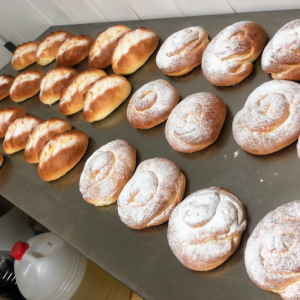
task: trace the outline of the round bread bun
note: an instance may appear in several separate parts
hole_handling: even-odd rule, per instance
[[[52,181],[57,179],[63,176],[73,168],[81,159],[85,153],[87,149],[89,139],[87,134],[81,131],[77,130],[71,130],[58,134],[56,134],[44,147],[39,157],[40,161],[39,163],[38,170],[40,177],[45,181]]]
[[[49,64],[57,58],[59,46],[72,35],[71,33],[67,31],[63,31],[59,30],[59,31],[50,33],[49,36],[43,38],[42,42],[39,45],[36,52],[36,59],[37,63],[44,66]]]
[[[13,69],[17,70],[21,70],[36,62],[36,55],[37,47],[39,46],[40,42],[35,41],[31,41],[31,42],[24,43],[21,45],[17,46],[16,50],[13,52],[12,65]]]
[[[236,250],[240,243],[241,236],[246,227],[246,216],[243,205],[237,197],[229,191],[223,188],[217,187],[213,187],[200,190],[191,194],[175,208],[170,217],[167,237],[171,249],[180,262],[187,268],[198,271],[204,271],[213,269],[225,262]]]
[[[46,75],[44,71],[40,70],[29,70],[18,74],[14,81],[13,85],[11,86],[10,93],[10,98],[15,102],[21,102],[36,95],[40,90],[40,85],[42,80]]]
[[[95,82],[84,96],[84,104],[83,115],[86,121],[91,122],[101,120],[105,118],[124,102],[129,95],[131,91],[131,86],[129,82],[124,77],[117,75],[113,74],[108,76],[101,77],[98,81]]]
[[[142,162],[138,167],[132,178],[127,183],[121,193],[118,200],[118,212],[122,222],[132,229],[140,229],[159,225],[168,220],[170,215],[173,210],[181,201],[185,190],[186,182],[185,177],[178,166],[170,160],[163,158],[154,158]]]
[[[17,106],[13,107],[12,107],[0,110],[0,138],[4,137],[5,136],[9,126],[17,119],[25,116],[26,115],[26,111],[22,108]]]
[[[110,26],[106,31],[104,31],[99,33],[95,41],[91,45],[88,60],[89,58],[89,67],[97,69],[104,69],[111,65],[112,61],[112,54],[118,43],[118,41],[128,32],[132,30],[128,27],[123,25]]]
[[[84,106],[84,102],[83,98],[85,93],[88,91],[92,84],[96,81],[101,77],[107,75],[103,70],[95,69],[91,69],[80,73],[67,83],[67,85],[62,89],[60,98],[59,107],[60,112],[64,115],[71,115],[76,113],[82,110]]]
[[[160,79],[150,82],[143,86],[138,90],[134,94],[130,100],[127,110],[127,117],[131,125],[136,128],[145,129],[151,128],[163,122],[167,119],[171,112],[178,103],[179,99],[178,93],[174,87],[170,85],[167,81]]]
[[[102,206],[111,204],[117,201],[118,197],[125,185],[132,176],[136,165],[136,150],[127,142],[123,140],[115,140],[103,146],[93,153],[93,155],[88,159],[86,163],[80,179],[80,191],[84,199],[88,202],[96,206]]]
[[[204,52],[202,60],[202,70],[205,77],[215,86],[228,86],[236,84],[240,82],[250,75],[253,69],[253,63],[260,54],[264,47],[266,39],[266,33],[263,27],[256,23],[248,21],[242,21],[244,22],[239,22],[225,28],[213,39]]]
[[[59,67],[63,66],[70,67],[71,67],[77,64],[83,60],[88,56],[90,48],[91,43],[94,42],[94,38],[88,35],[79,35],[75,36],[70,37],[66,40],[59,46],[58,53],[56,61],[56,66]]]
[[[58,118],[52,118],[48,120],[41,123],[34,128],[28,138],[26,144],[24,154],[25,160],[29,163],[39,163],[39,156],[44,147],[46,143],[50,140],[57,134],[62,133],[68,130],[71,130],[72,126],[69,122]]]
[[[202,60],[203,53],[209,43],[207,32],[203,28],[198,26],[186,28],[174,33],[168,37],[159,50],[156,58],[156,62],[159,69],[165,74],[169,76],[181,76],[187,74],[200,64]]]
[[[134,30],[127,33],[119,40],[118,44],[113,53],[112,58],[112,67],[115,74],[122,75],[127,75],[133,73],[143,65],[149,58],[158,46],[159,40],[159,36],[153,31],[142,27],[138,29]]]
[[[31,133],[32,129],[43,121],[43,120],[37,117],[29,115],[27,115],[19,118],[14,121],[14,122],[10,124],[7,130],[3,144],[3,150],[8,154],[12,154],[21,150],[25,148],[26,144],[26,141],[28,137]]]
[[[58,67],[54,69],[49,71],[45,77],[43,78],[41,82],[41,86],[40,99],[42,103],[50,105],[54,103],[60,99],[61,91],[73,77],[77,75],[77,71],[75,69],[68,67]]]
[[[0,154],[0,168],[3,164],[4,161],[4,157],[1,151]]]
[[[170,145],[175,151],[189,153],[201,150],[215,142],[220,133],[226,117],[226,105],[220,97],[211,93],[197,93],[189,96],[179,103],[171,113],[166,123],[165,134]]]
[[[10,89],[14,81],[15,77],[11,75],[10,75],[2,74],[4,75],[0,75],[0,100],[2,100],[7,97],[8,97],[10,93]]]
[[[250,153],[258,155],[266,155],[281,150],[294,142],[299,138],[300,132],[300,85],[294,82],[281,80],[277,80],[264,83],[253,91],[248,98],[243,109],[238,112],[234,118],[232,128],[234,137],[239,146],[244,150]]]
[[[300,283],[300,276],[299,272],[300,262],[300,200],[288,203],[277,208],[266,215],[257,225],[247,242],[245,253],[245,263],[247,272],[251,280],[261,288],[270,291],[280,294],[283,299],[288,300],[295,300],[299,299]]]

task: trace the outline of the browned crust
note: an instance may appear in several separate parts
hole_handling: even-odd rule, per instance
[[[17,119],[26,115],[26,111],[23,108],[16,106],[14,107],[12,107],[0,110],[0,138],[4,137],[10,124],[14,122]]]
[[[0,168],[3,164],[4,161],[4,157],[1,151],[0,154]]]
[[[0,100],[2,100],[7,97],[8,97],[10,93],[10,89],[14,81],[15,77],[11,75],[10,75],[2,74],[4,75],[0,75]],[[1,84],[1,79],[7,80],[7,82],[3,84]]]

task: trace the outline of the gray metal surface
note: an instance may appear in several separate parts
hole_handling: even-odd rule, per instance
[[[63,178],[50,183],[44,182],[39,178],[36,165],[29,164],[24,160],[22,151],[13,155],[5,155],[5,162],[0,171],[0,194],[55,233],[145,299],[150,300],[190,300],[237,299],[252,300],[281,299],[278,295],[262,290],[250,281],[245,269],[243,255],[247,239],[256,225],[267,213],[280,205],[300,198],[299,176],[300,172],[300,162],[296,155],[296,143],[278,152],[267,156],[255,156],[242,151],[233,139],[231,128],[233,117],[243,106],[249,94],[257,87],[272,78],[261,70],[260,56],[254,64],[254,71],[244,82],[232,87],[215,87],[207,81],[199,67],[187,75],[178,78],[166,77],[156,66],[155,61],[156,51],[146,64],[135,73],[127,77],[132,86],[132,93],[146,83],[159,78],[168,80],[179,92],[181,100],[191,94],[198,92],[211,92],[220,96],[227,104],[227,117],[219,138],[213,145],[201,151],[191,154],[183,154],[172,150],[164,136],[165,123],[148,130],[139,130],[132,128],[126,118],[127,99],[115,112],[104,120],[92,124],[85,122],[81,112],[73,116],[66,118],[59,113],[57,103],[50,107],[41,103],[36,96],[19,104],[29,113],[43,118],[58,117],[69,120],[75,128],[85,131],[90,137],[89,149],[81,162]],[[239,248],[233,256],[222,265],[214,270],[206,272],[195,272],[187,269],[179,263],[169,248],[167,240],[167,223],[157,227],[138,231],[127,228],[119,219],[116,204],[105,207],[96,208],[83,200],[78,188],[79,177],[87,158],[100,146],[118,138],[125,139],[137,149],[137,163],[149,158],[160,157],[169,158],[180,166],[187,178],[186,196],[195,191],[206,187],[217,186],[225,187],[237,195],[245,206],[248,224]],[[199,25],[206,29],[210,39],[226,26],[239,21],[251,20],[259,23],[265,28],[269,40],[281,26],[291,20],[299,18],[300,10],[290,11],[222,15],[141,21],[121,22],[134,29],[143,26],[157,32],[162,43],[171,33],[190,26]],[[88,34],[94,37],[113,23],[104,23],[70,26],[58,26],[48,29],[39,39],[58,29],[66,29],[75,34]],[[38,68],[47,71],[55,67],[55,62],[44,68],[36,64],[32,65],[28,69]],[[16,105],[8,98],[0,102],[0,108]],[[87,59],[75,67],[79,72],[88,68]],[[17,75],[8,64],[0,73]],[[110,67],[107,73],[113,73]]]

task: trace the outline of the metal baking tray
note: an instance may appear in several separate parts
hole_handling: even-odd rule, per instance
[[[230,299],[257,300],[282,299],[278,295],[261,289],[251,282],[246,272],[243,255],[247,239],[259,221],[270,211],[283,204],[300,198],[300,162],[297,156],[295,143],[276,153],[265,156],[255,156],[242,151],[232,136],[232,121],[234,116],[243,106],[250,93],[263,83],[272,79],[262,71],[260,57],[255,61],[253,73],[239,85],[228,87],[215,87],[208,82],[199,67],[183,77],[166,77],[156,66],[155,60],[157,49],[146,64],[135,73],[127,77],[132,86],[132,94],[145,83],[157,79],[166,79],[178,90],[181,100],[196,92],[211,92],[220,96],[227,105],[227,115],[224,126],[219,137],[215,143],[204,150],[191,154],[178,153],[169,146],[164,134],[165,122],[149,130],[138,130],[131,127],[126,117],[127,100],[120,107],[104,120],[90,124],[84,120],[81,112],[68,118],[60,114],[57,102],[52,107],[42,104],[36,96],[19,104],[29,113],[45,119],[52,117],[58,117],[69,120],[75,128],[85,131],[90,137],[88,150],[81,162],[71,171],[59,180],[50,183],[42,181],[39,177],[36,165],[28,164],[23,157],[23,151],[10,155],[5,155],[5,162],[0,171],[0,194],[48,228],[83,254],[145,299],[150,300],[197,300]],[[247,213],[247,228],[242,236],[241,245],[233,256],[218,268],[204,272],[191,271],[180,264],[169,248],[167,240],[167,222],[160,226],[141,230],[131,230],[119,220],[116,204],[97,208],[83,200],[79,191],[79,179],[86,160],[99,147],[115,139],[123,139],[131,143],[137,150],[137,163],[150,158],[165,157],[178,164],[187,178],[186,196],[202,188],[217,186],[227,188],[239,197],[244,205]],[[260,23],[265,29],[269,40],[281,26],[292,20],[299,18],[300,10],[287,11],[263,12],[137,21],[50,27],[38,40],[52,32],[61,29],[70,31],[74,34],[88,34],[94,37],[111,25],[123,23],[133,29],[143,26],[157,32],[160,38],[160,44],[171,34],[186,27],[199,25],[206,29],[211,40],[223,28],[236,22],[249,20]],[[42,69],[46,71],[55,68],[55,62],[46,67],[35,64],[27,69]],[[0,72],[13,75],[17,74],[8,63]],[[16,105],[8,98],[0,102],[0,108]],[[76,66],[78,72],[88,69],[87,59]],[[106,73],[111,74],[113,69],[108,68]]]

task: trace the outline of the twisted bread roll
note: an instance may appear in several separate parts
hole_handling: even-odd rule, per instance
[[[37,63],[44,66],[49,64],[54,60],[55,60],[58,54],[58,50],[60,45],[72,35],[71,33],[67,31],[63,31],[59,30],[59,31],[50,33],[49,36],[43,38],[42,42],[39,45],[36,52],[36,59]]]
[[[235,140],[241,148],[250,153],[258,155],[264,155],[278,151],[286,147],[297,140],[300,134],[300,86],[298,83],[281,80],[264,83],[253,91],[248,98],[242,110],[237,113],[233,121],[232,129]]]
[[[202,69],[205,76],[213,85],[220,86],[230,86],[238,83],[250,75],[253,69],[253,63],[262,51],[265,44],[266,36],[264,28],[260,25],[253,22],[248,21],[246,22],[239,22],[225,28],[213,39],[204,52],[202,62]]]
[[[223,188],[215,187],[200,190],[191,194],[181,203],[176,207],[170,217],[168,231],[168,241],[172,251],[181,263],[186,267],[193,270],[200,271],[210,270],[215,268],[225,262],[236,250],[240,243],[241,235],[246,227],[246,217],[243,205],[237,197],[229,191]]]
[[[15,106],[17,107],[12,107],[0,110],[0,138],[4,137],[5,136],[9,126],[11,124],[17,119],[25,116],[26,115],[26,111],[23,108],[19,107]]]
[[[226,106],[222,99],[216,95],[211,93],[198,93],[189,96],[179,103],[171,113],[167,121],[165,131],[166,137],[169,143],[174,150],[181,152],[191,153],[192,152],[201,150],[215,142],[219,135],[226,116]]]
[[[123,140],[116,140],[103,146],[99,149],[88,159],[86,163],[80,179],[80,191],[84,199],[88,202],[96,206],[102,206],[112,204],[118,199],[119,195],[127,182],[131,178],[135,168],[136,162],[136,151],[129,143]]]
[[[142,162],[138,167],[134,175],[125,186],[120,195],[118,201],[118,212],[121,219],[128,227],[135,229],[141,229],[147,227],[156,226],[161,224],[168,220],[171,213],[176,206],[181,202],[184,192],[186,184],[186,180],[185,177],[178,166],[170,160],[163,158],[154,158]]]
[[[85,93],[90,89],[91,85],[101,77],[107,74],[102,70],[95,69],[91,69],[80,73],[71,80],[68,83],[65,87],[61,92],[61,97],[59,105],[59,109],[62,114],[67,115],[71,115],[76,113],[83,109],[84,105],[84,101],[83,98]]]
[[[42,103],[50,105],[54,103],[60,99],[61,90],[66,86],[70,79],[72,79],[75,75],[76,77],[77,72],[75,69],[68,67],[58,67],[54,69],[49,71],[46,76],[42,79],[41,84],[41,86],[40,99]]]
[[[278,293],[286,300],[294,300],[299,299],[300,291],[300,274],[299,272],[300,266],[300,200],[288,203],[281,206],[267,214],[258,224],[248,240],[245,252],[245,261],[247,272],[251,280],[263,289]]]
[[[56,118],[52,118],[47,121],[45,121],[38,125],[33,129],[26,142],[24,154],[25,160],[29,163],[39,163],[39,156],[44,147],[46,143],[50,140],[57,134],[62,133],[68,130],[71,130],[72,126],[68,121],[63,120]]]
[[[83,115],[86,121],[91,122],[102,120],[110,114],[119,106],[124,102],[129,95],[131,91],[131,86],[129,82],[124,77],[117,75],[113,74],[108,76],[101,77],[98,81],[95,82],[84,96],[84,104]]]
[[[169,76],[181,76],[190,72],[201,63],[203,53],[209,43],[207,32],[203,28],[198,26],[186,28],[175,33],[168,37],[159,50],[156,58],[156,62],[159,69],[161,69],[163,73]]]
[[[7,97],[8,97],[10,93],[10,89],[14,81],[15,77],[11,75],[7,75],[3,74],[4,75],[0,75],[0,100],[2,100]]]
[[[46,75],[44,71],[40,70],[29,70],[18,74],[14,81],[13,85],[11,86],[10,93],[10,98],[15,102],[21,102],[36,95],[40,90],[40,84],[42,80],[45,76]]]
[[[143,27],[133,30],[127,33],[119,40],[118,44],[113,53],[112,58],[112,67],[115,74],[122,75],[127,75],[133,73],[143,65],[149,58],[158,46],[159,38],[157,34],[153,31]]]
[[[81,131],[77,130],[71,130],[58,134],[56,134],[44,147],[39,157],[40,161],[39,163],[38,170],[40,177],[45,181],[52,181],[57,179],[63,176],[73,168],[81,159],[86,151],[88,144],[88,138],[87,134]]]
[[[43,120],[37,117],[29,115],[27,115],[19,118],[14,121],[14,122],[10,124],[7,130],[3,144],[3,150],[8,154],[12,154],[21,150],[25,148],[26,144],[26,141],[28,137],[31,133],[32,129],[43,121]]]
[[[4,157],[1,151],[0,154],[0,168],[3,164],[4,161]]]
[[[56,66],[59,67],[63,66],[70,67],[71,67],[77,64],[86,58],[88,55],[91,43],[94,42],[94,38],[88,35],[78,35],[76,36],[72,36],[70,37],[66,40],[59,46],[58,53],[56,61]]]
[[[36,62],[36,55],[37,47],[39,46],[40,42],[35,41],[31,41],[31,42],[24,43],[21,45],[17,46],[16,50],[13,52],[12,65],[13,69],[17,70],[21,70],[32,64]]]
[[[99,33],[95,41],[91,45],[89,55],[89,67],[92,68],[104,69],[108,67],[112,62],[112,56],[113,52],[117,45],[119,40],[128,32],[132,30],[126,26],[122,25],[118,25],[116,26],[111,26],[105,31]]]

